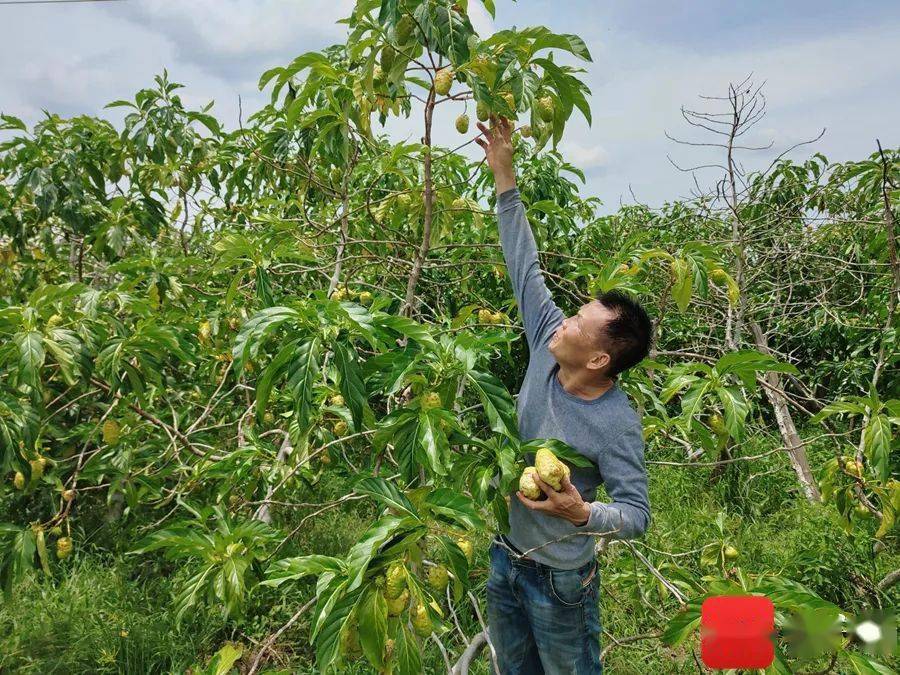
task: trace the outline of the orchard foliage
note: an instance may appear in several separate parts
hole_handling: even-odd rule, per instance
[[[800,449],[825,503],[850,533],[871,538],[878,550],[897,545],[898,469],[897,305],[900,282],[895,223],[900,194],[900,152],[886,149],[858,162],[831,164],[819,153],[804,162],[781,161],[745,179],[740,195],[706,195],[652,209],[637,203],[598,217],[598,200],[578,195],[582,173],[555,150],[574,112],[591,121],[589,92],[572,63],[591,60],[583,40],[541,27],[505,30],[483,39],[472,28],[465,3],[360,0],[347,20],[348,41],[265,72],[259,84],[271,101],[229,132],[207,107],[191,111],[165,73],[131,100],[110,103],[126,113],[122,125],[87,116],[64,119],[50,113],[33,126],[3,114],[0,152],[0,465],[6,478],[0,505],[0,580],[8,603],[29,574],[59,580],[84,556],[122,554],[170,569],[177,622],[203,606],[234,622],[264,614],[275,596],[300,608],[310,597],[307,634],[318,672],[340,670],[361,656],[380,673],[419,673],[439,657],[456,660],[478,634],[486,534],[507,528],[507,499],[517,489],[527,454],[544,445],[574,466],[586,461],[557,439],[519,440],[513,389],[524,373],[525,348],[496,235],[492,178],[486,167],[431,141],[435,105],[475,120],[498,114],[515,119],[519,185],[556,300],[570,312],[597,292],[620,289],[638,294],[657,320],[657,348],[622,384],[643,414],[650,473],[708,469],[749,519],[766,507],[737,479],[740,464],[791,475],[782,447],[786,416],[769,395],[776,389],[802,432]],[[703,596],[732,591],[768,593],[784,617],[816,606],[836,615],[852,608],[740,556],[722,514],[694,565],[676,556],[610,571],[609,583],[640,602],[649,583],[663,612],[662,640],[675,649],[695,635]],[[336,553],[298,546],[297,534],[311,518],[357,504],[368,523],[350,549]],[[422,140],[398,144],[377,130],[390,116],[421,116]],[[843,643],[840,658],[859,670],[880,667]],[[216,657],[227,673],[243,652],[228,645]],[[796,476],[762,490],[799,490]],[[477,131],[457,118],[463,146]],[[789,672],[789,657],[781,651],[773,672]],[[759,326],[768,346],[737,327]],[[775,449],[751,457],[751,439]],[[253,670],[267,654],[256,650]]]

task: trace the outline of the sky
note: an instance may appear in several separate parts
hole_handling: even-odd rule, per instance
[[[719,169],[701,169],[694,175],[674,168],[718,162],[719,149],[675,144],[665,134],[691,141],[709,141],[683,122],[681,108],[714,110],[701,96],[719,96],[751,74],[767,98],[767,113],[746,140],[753,145],[774,144],[771,150],[745,153],[741,160],[748,170],[765,167],[778,153],[826,132],[816,144],[803,146],[787,156],[801,160],[816,151],[835,161],[862,159],[875,150],[877,137],[885,147],[900,147],[900,1],[764,0],[743,3],[709,0],[674,3],[664,0],[520,0],[496,0],[496,17],[490,17],[478,0],[469,0],[472,22],[482,37],[502,28],[544,25],[556,32],[578,34],[591,50],[592,62],[579,62],[591,92],[592,126],[574,114],[559,150],[588,177],[581,195],[601,198],[604,213],[636,200],[654,207],[690,194],[696,183],[707,189],[721,176]],[[181,98],[196,108],[214,100],[213,113],[230,128],[237,127],[239,96],[245,116],[264,104],[269,93],[257,90],[258,77],[265,69],[290,62],[296,55],[343,41],[346,27],[335,22],[351,14],[351,0],[124,0],[117,2],[0,5],[0,111],[34,122],[47,110],[64,116],[91,114],[118,120],[122,112],[102,109],[107,102],[132,96],[166,68],[172,80],[186,85]],[[460,144],[452,120],[462,110],[443,104],[435,117],[435,142],[451,146]],[[422,120],[416,111],[414,119],[391,121],[386,129],[395,140],[416,138]],[[476,159],[481,150],[473,144],[465,151]]]

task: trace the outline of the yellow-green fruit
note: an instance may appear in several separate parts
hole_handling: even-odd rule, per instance
[[[436,408],[441,406],[442,402],[439,394],[435,392],[430,392],[425,394],[422,398],[422,402],[421,407],[426,410]]]
[[[62,496],[63,500],[67,502],[71,502],[75,496],[75,490],[71,489],[63,491]]]
[[[514,95],[510,92],[506,92],[502,94],[502,97],[511,111],[515,113],[516,109],[516,105]]]
[[[408,193],[399,194],[396,199],[399,207],[408,208],[411,204],[411,197]]]
[[[24,490],[26,482],[24,474],[20,471],[16,471],[13,481],[14,487],[18,490]]]
[[[104,423],[102,429],[102,435],[104,443],[111,445],[115,445],[118,441],[120,437],[120,429],[118,424],[115,419],[109,418]]]
[[[737,558],[739,554],[738,550],[732,546],[726,546],[724,550],[724,557],[729,560],[732,560]]]
[[[463,210],[468,207],[468,203],[465,198],[461,197],[454,199],[450,207],[455,210]]]
[[[709,273],[709,277],[714,283],[719,284],[723,284],[727,283],[728,274],[723,270],[718,268],[713,270]]]
[[[43,476],[45,463],[42,458],[30,461],[31,473],[31,480],[34,481],[40,480]]]
[[[345,402],[343,396],[339,394],[337,394],[330,397],[329,401],[332,406],[343,406]]]
[[[63,322],[63,318],[58,314],[54,314],[48,319],[47,324],[47,328],[54,328]]]
[[[361,649],[358,637],[358,626],[355,624],[345,626],[341,634],[341,652],[347,655],[357,655],[361,653]]]
[[[402,45],[407,43],[410,39],[412,37],[415,26],[413,19],[408,15],[403,15],[396,25],[395,32],[395,37],[398,44]]]
[[[464,134],[468,132],[469,126],[469,116],[465,114],[461,114],[456,118],[455,125],[456,129],[460,134]]]
[[[532,129],[530,125],[526,124],[521,127],[520,130],[522,137],[526,138],[530,138],[533,134]]]
[[[847,471],[854,476],[858,477],[862,477],[862,464],[856,461],[851,461],[846,464]]]
[[[566,475],[567,467],[556,457],[552,451],[547,448],[541,448],[537,451],[534,465],[542,481],[551,486],[554,490],[559,491],[562,489],[562,479]]]
[[[394,64],[397,52],[395,51],[393,47],[387,46],[382,49],[381,54],[380,62],[383,72],[386,72],[390,71]]]
[[[274,423],[275,419],[274,414],[268,411],[264,414],[263,419],[264,423],[269,424],[269,425]]]
[[[332,461],[330,456],[326,450],[319,455],[319,460],[321,464],[325,465],[329,465]]]
[[[404,588],[396,598],[390,598],[387,594],[387,585],[384,593],[389,617],[390,616],[399,616],[407,606],[409,598],[409,590]]]
[[[482,102],[478,102],[476,105],[476,116],[478,120],[483,122],[488,120],[490,115],[490,109],[486,103]]]
[[[208,321],[203,321],[200,325],[198,332],[198,336],[201,342],[204,342],[208,341],[211,335],[211,323]]]
[[[51,527],[49,531],[50,535],[55,536],[60,536],[62,533],[62,528],[58,525]]]
[[[491,311],[487,309],[481,309],[478,313],[478,319],[480,323],[491,323],[493,315]]]
[[[72,541],[70,537],[60,537],[56,543],[56,556],[61,560],[66,558],[71,554],[73,547]]]
[[[372,302],[373,298],[372,293],[367,291],[362,291],[359,296],[359,300],[360,304],[368,306]]]
[[[550,96],[546,96],[539,99],[537,103],[538,105],[538,113],[541,120],[545,122],[552,122],[555,113],[553,100]]]
[[[333,431],[336,436],[341,436],[345,435],[348,429],[348,426],[346,422],[340,419],[333,427]]]
[[[421,637],[428,637],[433,631],[432,624],[427,609],[424,605],[418,605],[411,613],[411,622],[415,633]]]
[[[499,312],[496,312],[492,314],[492,318],[491,323],[495,324],[499,324],[502,323],[504,319],[503,315]]]
[[[536,483],[534,477],[537,473],[535,466],[528,466],[523,471],[520,477],[519,484],[519,488],[523,495],[529,499],[536,500],[542,495],[542,491]]]
[[[430,586],[439,593],[443,594],[449,583],[449,574],[447,568],[441,565],[437,565],[428,569],[427,579]]]
[[[398,598],[405,589],[407,581],[405,569],[403,565],[398,562],[393,562],[387,570],[384,593],[386,598],[393,599]]]
[[[717,414],[713,414],[709,419],[709,423],[710,427],[717,435],[722,436],[727,435],[727,431],[724,420],[721,415]]]
[[[460,538],[456,540],[457,546],[462,550],[467,560],[469,565],[472,565],[474,561],[474,547],[472,543],[469,539],[465,538]]]
[[[434,87],[437,94],[445,97],[450,91],[454,74],[452,67],[447,67],[440,70],[435,76],[434,83]]]

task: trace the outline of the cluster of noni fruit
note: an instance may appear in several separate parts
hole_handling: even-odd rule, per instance
[[[526,498],[533,500],[539,500],[546,497],[535,481],[535,475],[557,492],[562,491],[563,478],[568,480],[570,476],[570,468],[556,457],[550,449],[543,447],[537,450],[534,466],[529,466],[524,469],[519,479],[519,489]]]

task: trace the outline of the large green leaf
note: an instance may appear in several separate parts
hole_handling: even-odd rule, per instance
[[[863,441],[865,453],[882,482],[890,477],[890,464],[891,426],[887,416],[879,413],[870,417],[864,433]]]
[[[432,512],[439,514],[455,525],[461,526],[466,529],[479,530],[485,527],[484,521],[479,514],[473,501],[468,497],[448,488],[436,488],[429,493],[424,502]]]
[[[383,655],[387,634],[387,608],[384,596],[379,590],[373,587],[371,591],[367,593],[359,605],[356,616],[359,629],[359,640],[363,651],[370,662],[379,669],[383,663]]]
[[[44,362],[45,356],[43,345],[43,335],[37,331],[30,332],[20,333],[15,336],[14,340],[19,350],[19,370],[20,380],[32,387],[38,387],[40,372]]]
[[[515,403],[507,390],[499,380],[491,374],[472,370],[467,373],[468,381],[474,385],[479,396],[493,431],[504,434],[514,438],[518,436],[518,430]]]
[[[242,327],[235,341],[232,351],[236,372],[241,373],[246,359],[256,357],[266,337],[287,321],[300,318],[298,312],[292,308],[276,306],[263,309],[248,320]]]
[[[338,342],[334,347],[335,366],[339,374],[339,387],[346,404],[350,410],[355,430],[360,431],[363,427],[363,416],[364,410],[367,405],[367,395],[360,368],[355,355],[348,346]]]
[[[321,555],[310,555],[299,557],[280,559],[271,564],[267,570],[265,580],[260,583],[263,585],[276,587],[287,581],[297,580],[311,575],[317,576],[327,571],[341,573],[346,570],[346,565],[342,559]]]
[[[734,440],[740,442],[743,438],[746,418],[749,412],[749,405],[740,389],[735,386],[729,386],[716,388],[716,393],[722,403],[725,414],[725,421],[726,427],[729,433]]]
[[[416,509],[406,496],[394,485],[379,477],[368,477],[357,482],[354,487],[355,492],[371,496],[390,508],[398,510],[411,517],[419,518]]]

